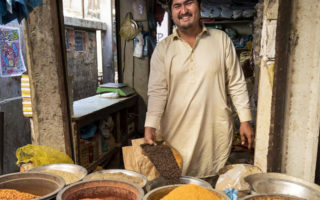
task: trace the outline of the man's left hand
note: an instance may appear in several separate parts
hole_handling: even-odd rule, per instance
[[[251,149],[253,143],[254,137],[253,129],[252,128],[249,122],[248,121],[246,122],[241,122],[240,127],[240,133],[241,141],[241,145],[244,145],[246,140],[245,138],[247,138],[248,144],[248,149]]]

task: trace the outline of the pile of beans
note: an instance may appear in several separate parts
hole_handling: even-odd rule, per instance
[[[172,151],[169,146],[165,145],[155,145],[157,146],[146,144],[142,144],[141,146],[144,152],[148,157],[155,167],[159,172],[161,176],[168,180],[168,184],[176,184],[180,183],[181,171],[176,161]]]

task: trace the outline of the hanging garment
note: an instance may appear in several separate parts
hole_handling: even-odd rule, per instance
[[[17,19],[20,23],[24,18],[28,18],[29,13],[32,12],[33,8],[37,6],[41,6],[42,4],[42,0],[0,0],[0,24],[6,24],[15,19]]]

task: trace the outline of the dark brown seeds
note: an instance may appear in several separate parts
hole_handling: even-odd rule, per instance
[[[146,144],[142,144],[141,146],[144,152],[148,157],[155,167],[159,172],[161,176],[168,180],[168,184],[176,184],[181,182],[179,180],[181,176],[181,171],[179,167],[169,146],[165,145],[155,145],[157,146]]]

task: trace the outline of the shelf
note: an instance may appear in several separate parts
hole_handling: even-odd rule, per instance
[[[254,21],[250,20],[220,20],[218,21],[215,20],[211,21],[203,21],[201,22],[208,25],[212,25],[227,24],[242,24],[251,23]]]
[[[247,48],[235,48],[237,52],[238,51],[251,51]]]
[[[114,146],[116,147],[113,147],[108,151],[102,154],[99,158],[88,165],[84,166],[88,171],[89,172],[93,171],[97,166],[105,162],[108,162],[116,152],[118,152],[120,148],[119,146]]]

